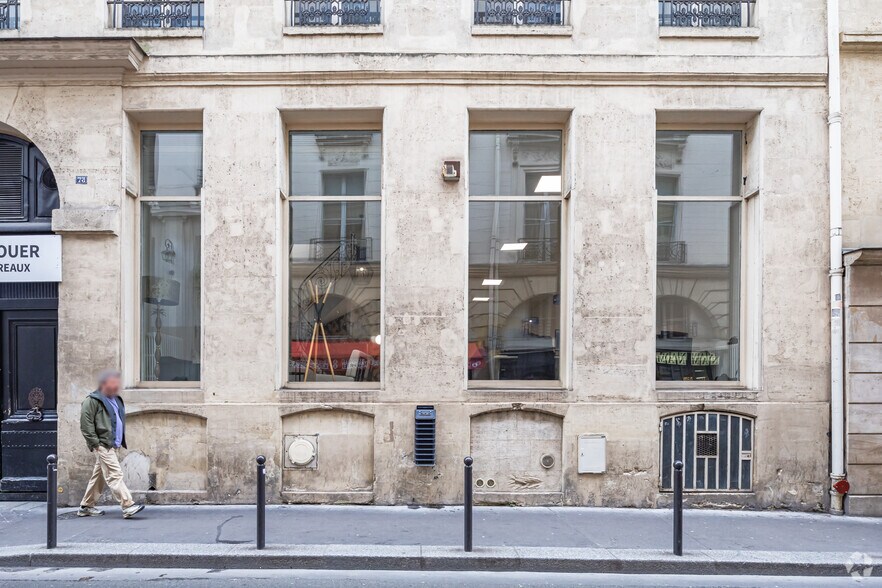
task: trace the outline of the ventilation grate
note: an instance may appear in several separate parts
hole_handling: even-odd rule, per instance
[[[434,466],[436,455],[436,412],[434,406],[426,405],[421,405],[416,407],[415,416],[414,461],[416,466]]]
[[[0,300],[34,300],[38,299],[47,300],[58,299],[58,283],[52,282],[35,282],[23,283],[0,283]]]
[[[716,433],[696,433],[696,457],[718,457],[718,445],[717,440],[718,438]]]

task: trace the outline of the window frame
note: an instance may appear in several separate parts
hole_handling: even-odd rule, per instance
[[[138,126],[137,131],[136,159],[133,163],[137,171],[137,191],[134,210],[134,274],[135,314],[132,328],[134,336],[133,373],[134,388],[168,389],[187,388],[201,388],[204,377],[205,337],[205,288],[201,287],[205,264],[204,197],[205,149],[204,132],[201,125],[193,124],[177,124],[179,125]],[[198,202],[200,206],[200,306],[199,321],[200,379],[191,381],[167,380],[143,380],[142,375],[142,279],[142,205],[146,202]],[[199,133],[202,137],[202,183],[199,196],[145,196],[142,192],[143,183],[142,170],[142,136],[145,132],[166,133]]]
[[[283,135],[284,173],[280,195],[282,206],[281,280],[284,291],[282,303],[281,389],[292,391],[317,390],[326,391],[356,391],[379,390],[384,387],[386,374],[385,351],[385,268],[384,253],[386,221],[384,192],[385,180],[386,144],[382,121],[372,122],[311,123],[301,122],[283,124]],[[290,381],[289,363],[291,358],[290,318],[291,294],[289,249],[291,245],[291,207],[293,203],[322,202],[380,202],[380,266],[379,270],[380,310],[379,324],[380,348],[379,360],[380,366],[378,381],[365,382],[343,381],[339,382],[301,381]],[[329,131],[367,131],[380,133],[380,194],[358,196],[292,195],[292,169],[291,136],[295,133],[319,133]],[[347,168],[347,172],[355,171]]]
[[[465,211],[467,240],[471,223],[471,204],[485,202],[560,202],[559,312],[560,341],[558,354],[558,380],[469,380],[469,322],[471,298],[469,280],[470,264],[468,242],[464,259],[464,308],[465,328],[462,352],[462,375],[465,389],[470,392],[497,391],[563,391],[569,386],[569,352],[570,318],[569,305],[571,299],[569,293],[570,252],[569,209],[568,203],[571,193],[571,187],[568,177],[568,121],[558,123],[524,122],[508,125],[497,123],[478,123],[470,121],[466,136],[467,155],[464,168],[466,198]],[[471,159],[469,148],[472,132],[512,133],[546,131],[561,132],[560,170],[561,178],[561,190],[559,194],[543,196],[517,195],[472,195],[470,187]]]
[[[739,194],[731,196],[660,196],[654,185],[653,214],[655,228],[654,235],[655,245],[654,250],[652,291],[653,333],[653,352],[651,359],[652,382],[655,390],[666,391],[686,390],[695,391],[724,388],[734,390],[747,389],[750,376],[750,342],[749,337],[751,316],[748,302],[749,256],[751,249],[748,244],[750,214],[748,210],[750,202],[759,192],[747,194],[745,184],[750,144],[748,137],[749,127],[744,124],[695,124],[657,123],[656,129],[653,161],[655,165],[658,144],[657,131],[704,132],[739,132],[741,136],[738,182]],[[739,379],[727,381],[686,380],[668,381],[655,379],[658,324],[658,239],[657,235],[659,202],[740,202],[739,225],[739,326],[738,330],[739,344]]]

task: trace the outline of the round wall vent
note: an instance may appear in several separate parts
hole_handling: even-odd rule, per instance
[[[496,486],[496,482],[495,479],[489,478],[486,481],[486,485],[488,488],[492,488]]]
[[[480,478],[479,478],[475,480],[475,486],[480,488],[484,486],[484,480]]]
[[[316,457],[316,449],[312,442],[306,438],[302,437],[298,437],[292,441],[288,449],[288,457],[291,463],[296,466],[305,466],[310,464]]]
[[[549,454],[546,454],[541,457],[540,462],[541,466],[546,469],[552,468],[555,464],[555,457]]]

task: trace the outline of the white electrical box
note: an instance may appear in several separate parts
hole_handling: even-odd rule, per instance
[[[605,473],[607,468],[606,465],[606,434],[586,434],[579,436],[578,443],[578,473],[581,474],[585,473],[590,474]]]

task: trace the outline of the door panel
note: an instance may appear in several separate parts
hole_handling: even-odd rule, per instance
[[[10,310],[1,312],[2,334],[0,345],[3,398],[2,397],[3,419],[0,425],[0,492],[46,492],[46,455],[56,452],[57,411],[56,362],[57,310]]]

